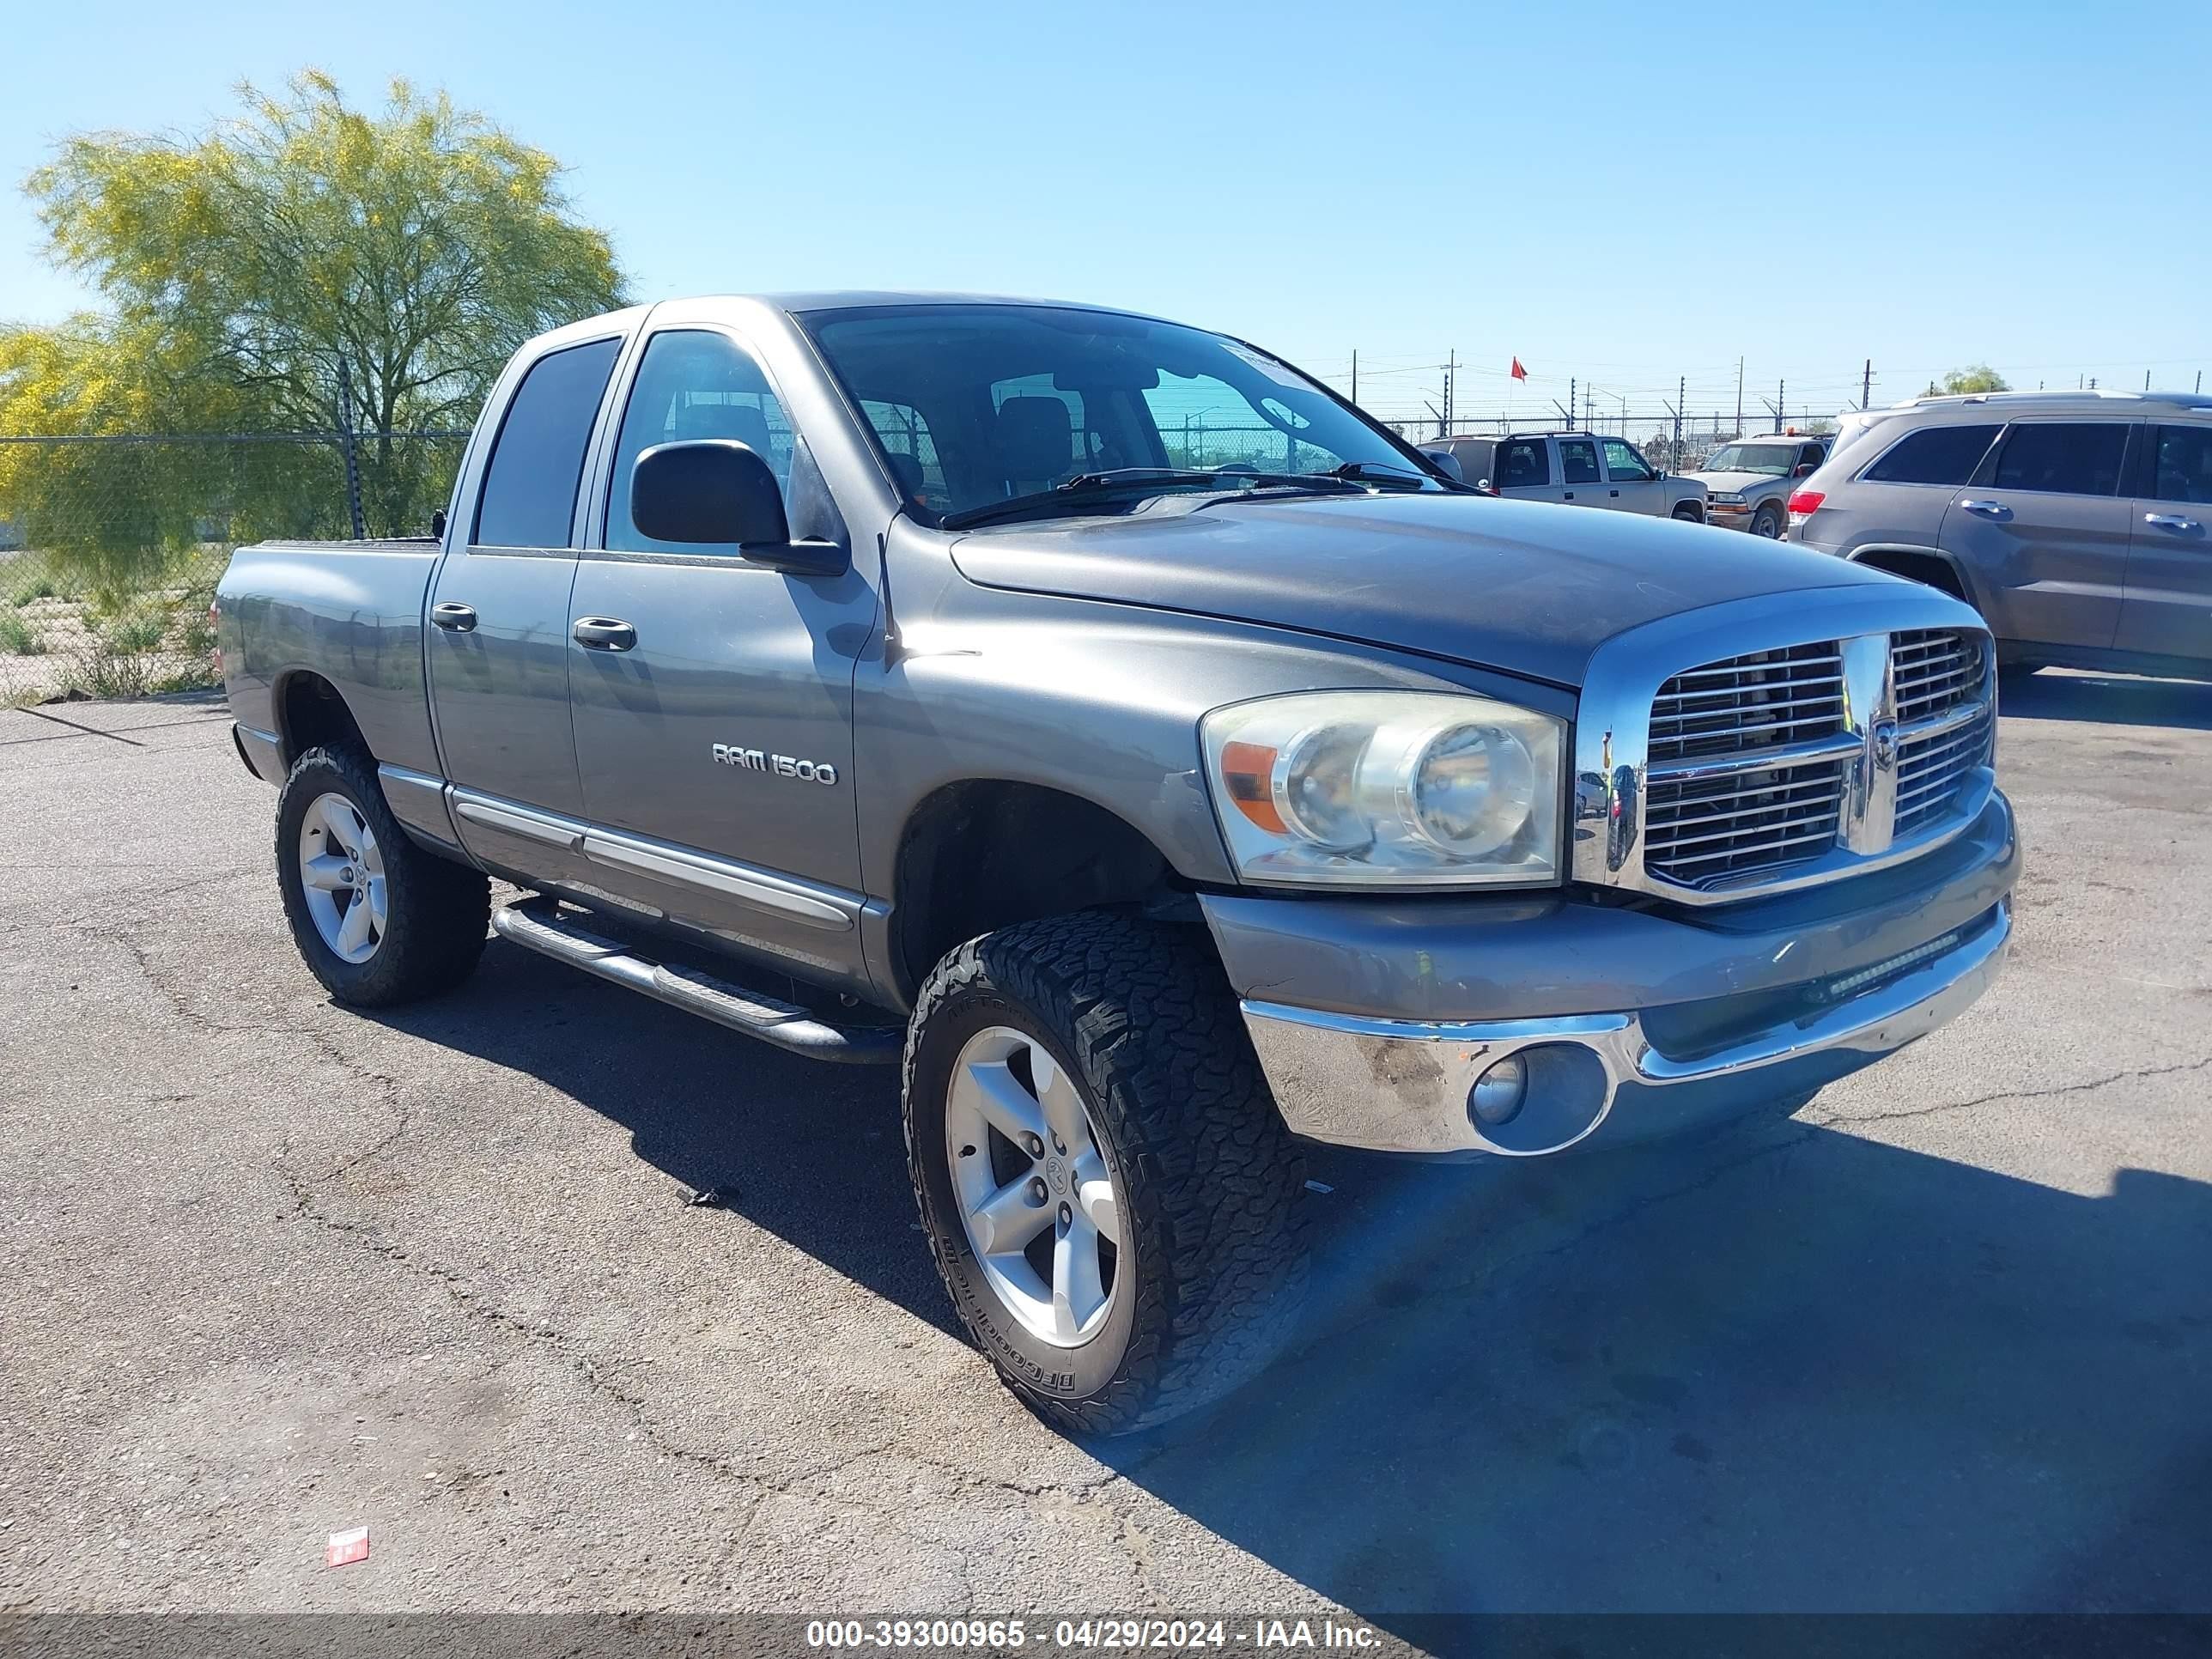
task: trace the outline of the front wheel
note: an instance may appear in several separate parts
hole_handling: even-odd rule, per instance
[[[371,761],[354,749],[312,748],[296,759],[279,794],[275,855],[284,913],[301,958],[337,1001],[358,1007],[392,1006],[448,990],[471,972],[486,943],[489,885],[482,872],[439,859],[412,843],[389,810]]]
[[[1261,1369],[1291,1328],[1304,1289],[1303,1161],[1267,1094],[1232,996],[1207,952],[1175,930],[1102,912],[1021,923],[963,945],[936,967],[918,996],[904,1057],[904,1110],[908,1156],[925,1234],[962,1322],[1012,1389],[1050,1421],[1077,1431],[1118,1433],[1164,1421],[1226,1393]]]
[[[1694,503],[1686,502],[1679,505],[1674,508],[1671,516],[1678,521],[1692,523],[1703,523],[1705,520],[1703,513]]]
[[[1760,507],[1753,515],[1749,528],[1753,536],[1770,539],[1780,539],[1784,527],[1783,509],[1770,502]]]

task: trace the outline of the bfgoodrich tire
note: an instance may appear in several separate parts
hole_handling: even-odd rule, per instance
[[[428,854],[410,840],[386,804],[373,762],[353,748],[311,748],[296,759],[278,796],[275,849],[281,896],[295,945],[309,969],[337,1001],[360,1008],[392,1006],[447,991],[473,970],[487,940],[489,884],[481,872]]]
[[[938,965],[918,996],[904,1055],[904,1109],[909,1164],[927,1238],[961,1320],[1010,1387],[1048,1421],[1077,1431],[1115,1433],[1150,1426],[1220,1396],[1261,1370],[1289,1331],[1304,1294],[1303,1159],[1268,1097],[1234,1000],[1201,937],[1108,913],[1084,913],[1018,925],[963,945]]]

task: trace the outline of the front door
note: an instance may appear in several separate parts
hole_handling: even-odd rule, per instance
[[[572,816],[583,806],[568,707],[568,604],[577,564],[574,533],[585,457],[621,341],[611,337],[556,349],[531,362],[508,401],[472,504],[465,501],[430,597],[427,671],[445,775],[461,788],[455,799],[459,834],[471,854],[496,866],[548,879],[577,875],[566,837],[516,806]]]
[[[1622,439],[1608,438],[1601,441],[1607,481],[1607,496],[1603,504],[1613,509],[1656,515],[1665,514],[1664,487],[1655,472],[1632,445]]]
[[[842,962],[860,884],[852,764],[852,684],[858,658],[872,637],[876,594],[861,570],[811,579],[746,562],[735,548],[659,543],[635,528],[628,490],[638,453],[658,443],[708,437],[740,440],[769,461],[791,504],[793,465],[812,466],[759,362],[736,337],[715,329],[670,328],[647,337],[631,381],[606,482],[605,532],[581,557],[570,608],[569,688],[586,817],[611,833],[586,841],[602,885],[672,918],[787,955]]]
[[[1954,494],[1942,520],[1939,544],[1972,570],[1984,612],[1999,641],[2094,649],[2109,648],[2118,629],[2130,541],[2130,502],[2118,495],[2130,423],[2122,421],[2039,421],[2014,422],[1969,484]]]
[[[2144,429],[2148,450],[2142,473],[2143,495],[2131,503],[2131,542],[2117,646],[2122,650],[2212,663],[2212,424],[2154,425]]]

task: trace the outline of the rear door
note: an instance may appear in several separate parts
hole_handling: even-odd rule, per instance
[[[758,356],[735,333],[714,325],[665,326],[643,340],[605,477],[605,529],[582,556],[564,635],[588,838],[599,884],[668,916],[781,954],[844,961],[861,884],[852,776],[852,684],[859,653],[873,637],[875,591],[857,567],[824,578],[787,573],[742,559],[736,548],[658,542],[635,527],[628,492],[636,457],[651,445],[688,439],[734,439],[753,447],[775,471],[795,532],[845,538],[842,527],[803,518],[836,511]],[[803,507],[793,473],[810,479]]]
[[[1664,488],[1656,473],[1631,443],[1620,438],[1605,438],[1601,444],[1607,479],[1607,495],[1602,504],[1614,509],[1656,515],[1665,514]]]
[[[568,707],[568,599],[576,568],[577,510],[585,459],[622,341],[613,334],[548,350],[521,368],[520,381],[503,405],[500,426],[451,534],[455,544],[439,567],[426,636],[432,708],[445,775],[465,792],[457,801],[459,832],[469,851],[489,863],[548,878],[568,872],[564,840],[513,806],[574,815],[583,805]]]
[[[1954,495],[1942,520],[1940,546],[1966,565],[1976,583],[1976,596],[1998,638],[2009,641],[2091,649],[2110,648],[2118,629],[2129,551],[2130,503],[2118,494],[2131,422],[2121,420],[2026,420],[2012,422],[1967,485]]]
[[[1557,498],[1565,502],[1601,507],[1609,505],[1603,474],[1601,469],[1596,441],[1589,437],[1563,437],[1556,439],[1560,485]]]
[[[2212,660],[2212,423],[2149,424],[2142,430],[2146,449],[2131,508],[2130,547],[2117,646],[2124,650],[2205,663]]]

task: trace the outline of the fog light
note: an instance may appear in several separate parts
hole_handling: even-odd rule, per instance
[[[1520,1112],[1527,1096],[1527,1073],[1522,1058],[1517,1054],[1498,1060],[1482,1073],[1469,1092],[1468,1105],[1472,1116],[1483,1126],[1498,1127],[1510,1122]]]

